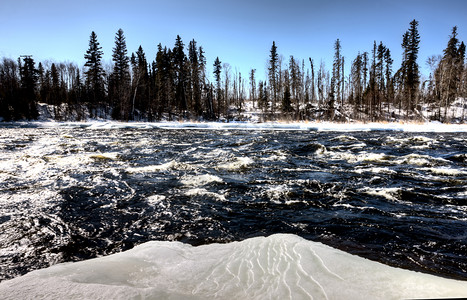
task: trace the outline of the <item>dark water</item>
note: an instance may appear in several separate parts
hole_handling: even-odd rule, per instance
[[[0,280],[15,277],[32,270],[60,262],[81,260],[122,251],[149,240],[177,240],[196,245],[218,242],[226,242],[277,233],[291,233],[393,266],[435,274],[451,278],[467,279],[467,134],[372,132],[339,133],[296,131],[139,130],[131,129],[96,130],[75,128],[0,128]]]

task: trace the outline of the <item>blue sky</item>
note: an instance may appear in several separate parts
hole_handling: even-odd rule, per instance
[[[359,51],[371,51],[374,40],[383,42],[391,51],[394,61],[394,70],[400,67],[402,34],[408,29],[410,20],[418,19],[421,39],[419,61],[422,71],[427,72],[426,60],[430,55],[441,54],[446,45],[453,26],[458,25],[459,40],[467,41],[467,0],[430,0],[402,1],[398,0],[386,1],[371,0],[349,1],[342,0],[328,1],[274,0],[270,1],[240,0],[232,1],[212,0],[122,1],[92,0],[76,1],[54,0],[29,1],[25,0],[0,0],[0,57],[16,58],[23,54],[32,54],[37,62],[46,60],[75,62],[80,66],[84,64],[84,54],[88,47],[90,32],[95,31],[104,52],[104,60],[110,63],[115,34],[120,27],[124,30],[129,53],[135,52],[140,44],[152,62],[157,51],[157,44],[173,47],[176,35],[180,35],[186,45],[194,38],[205,50],[208,62],[208,71],[212,73],[212,65],[216,56],[231,65],[233,71],[238,70],[245,78],[251,68],[256,68],[258,77],[264,77],[271,43],[275,41],[279,51],[287,62],[290,55],[308,61],[308,56],[318,63],[322,59],[330,70],[333,54],[333,44],[338,37],[341,41],[343,54],[347,63],[354,59]]]

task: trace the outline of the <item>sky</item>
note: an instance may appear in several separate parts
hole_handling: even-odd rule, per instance
[[[272,0],[268,1],[244,0],[227,1],[219,0],[168,0],[164,1],[134,0],[130,1],[84,0],[67,1],[63,0],[0,0],[0,57],[16,59],[21,55],[33,55],[34,61],[74,62],[81,66],[85,64],[84,55],[89,46],[90,32],[95,31],[104,54],[104,61],[110,66],[115,35],[119,28],[123,29],[129,55],[141,45],[149,61],[154,61],[158,44],[173,48],[176,36],[180,35],[186,46],[193,38],[206,52],[208,72],[212,74],[214,60],[217,56],[224,63],[230,64],[232,72],[240,72],[245,79],[251,69],[256,69],[257,79],[266,78],[268,56],[273,40],[286,63],[291,55],[300,60],[304,59],[307,67],[310,56],[317,65],[323,60],[328,70],[332,70],[333,44],[339,38],[346,63],[346,75],[350,69],[350,62],[361,52],[371,52],[374,41],[382,42],[390,49],[394,62],[394,71],[400,67],[402,51],[401,46],[402,36],[413,19],[419,21],[419,31],[421,38],[418,62],[425,76],[430,72],[425,62],[429,56],[441,54],[447,44],[453,26],[458,26],[458,39],[467,42],[467,1],[463,0],[383,0],[330,0]]]

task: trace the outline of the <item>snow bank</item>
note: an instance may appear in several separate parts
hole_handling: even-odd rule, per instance
[[[27,127],[46,128],[53,127],[76,128],[103,129],[167,129],[230,130],[287,130],[320,131],[350,132],[359,131],[390,131],[413,132],[467,132],[467,124],[446,124],[437,122],[417,123],[343,123],[321,122],[299,122],[293,123],[271,122],[259,123],[237,122],[226,123],[216,122],[144,122],[140,123],[136,122],[96,121],[94,122],[24,122],[4,123],[0,124],[0,127]]]
[[[319,243],[308,241],[293,235],[278,234],[266,238],[260,237],[227,244],[214,244],[196,247],[177,242],[148,242],[126,252],[81,262],[56,265],[47,269],[32,272],[22,277],[0,283],[0,293],[3,299],[45,298],[50,299],[241,299],[392,299],[461,297],[467,295],[467,282],[446,279],[424,274],[390,267],[339,251]]]

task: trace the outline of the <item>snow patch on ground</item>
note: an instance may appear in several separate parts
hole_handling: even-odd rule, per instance
[[[49,128],[61,127],[70,128],[107,129],[171,129],[176,130],[180,129],[207,130],[283,130],[348,132],[367,131],[388,131],[411,132],[467,132],[467,124],[446,124],[438,122],[414,123],[359,123],[355,122],[349,123],[317,122],[270,122],[260,123],[238,122],[225,123],[219,122],[130,122],[108,121],[70,122],[61,122],[49,121],[39,122],[8,122],[0,124],[7,127],[26,127]]]

